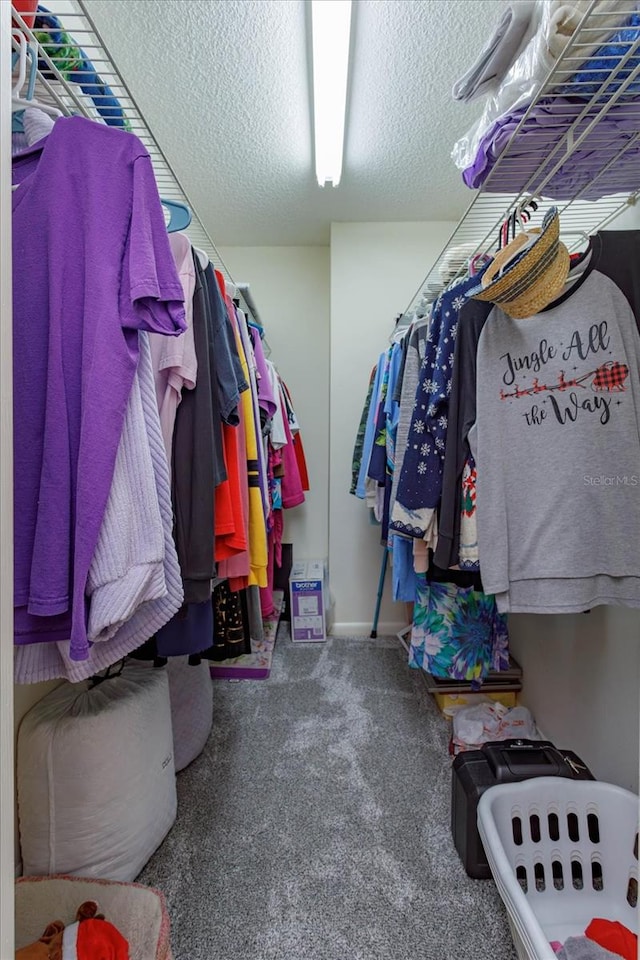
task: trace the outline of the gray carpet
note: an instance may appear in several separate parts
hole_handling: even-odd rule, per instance
[[[278,640],[271,677],[268,681],[214,684],[214,729],[204,753],[178,777],[179,810],[176,825],[139,879],[164,890],[170,911],[175,960],[474,960],[514,960],[504,909],[491,881],[468,880],[449,836],[450,760],[447,754],[448,729],[416,672],[410,671],[397,640],[335,639],[320,645],[292,645],[286,634]]]

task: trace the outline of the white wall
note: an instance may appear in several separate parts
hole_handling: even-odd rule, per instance
[[[364,403],[370,372],[380,353],[387,346],[395,317],[405,309],[451,233],[455,224],[444,222],[425,223],[333,223],[331,238],[331,312],[330,471],[330,568],[331,588],[336,600],[334,632],[358,635],[369,632],[373,616],[382,554],[379,528],[370,525],[365,505],[349,493],[353,447]],[[405,621],[405,605],[391,603],[388,576],[378,632],[396,631]]]
[[[575,750],[584,760],[597,778],[637,791],[638,783],[640,698],[640,615],[639,611],[618,607],[597,607],[589,614],[554,616],[510,615],[509,620],[512,653],[523,668],[524,686],[520,701],[531,709],[545,735],[558,746]]]
[[[236,282],[249,282],[255,303],[265,327],[272,359],[289,388],[300,423],[307,462],[311,489],[304,505],[285,511],[285,541],[294,543],[294,555],[299,558],[327,557],[328,552],[329,369],[329,247],[225,247],[219,251]]]

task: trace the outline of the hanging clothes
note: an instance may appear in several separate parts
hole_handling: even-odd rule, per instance
[[[471,457],[468,441],[468,434],[476,418],[476,363],[477,345],[480,335],[491,309],[490,305],[481,301],[469,300],[462,307],[459,314],[448,410],[448,423],[442,479],[442,493],[440,505],[438,541],[435,549],[434,560],[441,569],[456,566],[461,562],[460,549],[461,526],[463,513],[468,514],[470,502],[461,510],[461,497],[469,493],[469,480],[473,470],[468,468],[466,482],[464,472],[468,465]],[[477,567],[477,555],[472,559],[468,555],[465,561]],[[477,542],[477,537],[471,533],[470,539]],[[467,550],[472,545],[467,542]]]
[[[241,311],[237,311],[238,325],[243,351],[240,358],[245,379],[250,383],[251,389],[242,393],[241,398],[245,430],[245,452],[247,469],[249,496],[249,555],[250,561],[249,584],[263,587],[267,585],[267,558],[266,510],[261,487],[260,468],[260,454],[261,446],[258,442],[254,402],[255,380],[250,371],[248,359],[250,355],[250,343],[246,328],[246,321]]]
[[[157,632],[154,639],[153,656],[165,659],[170,657],[199,654],[204,655],[211,642],[211,638],[213,634],[213,611],[210,598],[203,602],[184,604],[173,618]]]
[[[139,329],[174,335],[186,330],[183,294],[170,248],[149,155],[139,140],[79,117],[58,119],[46,140],[14,158],[13,182],[20,185],[13,193],[14,377],[15,404],[14,463],[16,482],[15,509],[15,642],[21,644],[70,638],[70,657],[81,661],[89,655],[84,592],[109,493],[119,441],[139,355]],[[107,222],[101,213],[107,208],[111,214]]]
[[[362,441],[362,457],[355,486],[367,494],[367,483],[375,484],[375,500],[368,489],[367,504],[375,503],[375,517],[380,521],[383,547],[389,551],[392,567],[393,598],[413,604],[412,641],[409,660],[411,666],[422,668],[436,676],[473,682],[474,689],[480,687],[490,671],[509,668],[507,621],[498,612],[495,598],[484,593],[479,576],[435,567],[432,549],[438,542],[438,515],[443,494],[444,459],[448,438],[448,409],[461,311],[468,302],[468,292],[478,287],[478,276],[458,281],[440,295],[428,319],[414,319],[400,341],[394,342],[380,358],[368,390],[367,408],[361,420],[357,441]],[[408,532],[406,521],[390,523],[402,495],[406,498],[407,478],[413,469],[418,507],[411,507],[411,528]],[[459,528],[465,511],[471,515],[476,503],[462,464],[456,486],[456,509]],[[486,317],[490,312],[485,305],[472,300],[468,310]],[[420,502],[430,505],[420,509]]]
[[[240,508],[243,526],[239,531],[235,525],[239,521],[240,513],[233,512],[235,517],[234,524],[235,534],[242,538],[246,545],[243,551],[234,553],[225,559],[220,559],[218,563],[218,575],[229,579],[232,590],[247,588],[250,574],[249,543],[249,521],[250,503],[247,458],[246,454],[247,444],[245,425],[246,410],[241,403],[236,439],[236,448],[237,464],[230,468],[232,473],[236,473],[238,480],[236,491],[240,496]],[[234,304],[230,312],[238,356],[242,360],[243,348],[239,333],[238,322]]]
[[[219,396],[219,407],[222,421],[235,427],[239,421],[238,406],[240,394],[250,386],[240,366],[236,352],[226,308],[212,265],[210,263],[204,271],[206,288],[208,293],[212,333],[211,346],[214,360],[213,361]]]
[[[355,495],[360,499],[365,499],[367,491],[367,476],[374,443],[379,398],[384,372],[386,353],[380,355],[375,371],[375,375],[371,398],[368,411],[362,448],[362,456],[356,484]]]
[[[409,437],[414,403],[420,375],[421,365],[426,353],[429,320],[424,319],[413,322],[404,340],[398,384],[395,391],[395,398],[399,404],[398,422],[396,431],[394,473],[393,477],[390,508],[392,517],[398,491],[398,486],[404,463],[404,459],[409,445]]]
[[[110,490],[99,538],[87,579],[86,595],[89,599],[87,634],[90,643],[107,642],[142,604],[164,597],[167,593],[164,570],[165,544],[162,517],[156,491],[150,438],[147,430],[140,386],[140,372],[136,371],[127,407]]]
[[[242,411],[238,409],[236,417],[237,423],[223,423],[223,441],[227,480],[218,485],[215,492],[216,508],[215,543],[215,560],[220,562],[245,553],[247,549],[247,532],[245,518],[245,510],[241,487],[242,482],[238,431],[242,418]],[[240,361],[239,352],[241,348],[237,342],[235,312],[235,307],[227,295],[224,279],[217,270],[215,275],[226,313],[225,333],[226,331],[227,354],[231,361],[234,377],[238,387],[238,396],[250,386],[244,376]]]
[[[85,659],[80,662],[72,656],[68,629],[61,631],[63,637],[56,642],[42,642],[16,646],[14,653],[15,679],[17,683],[33,683],[64,677],[73,682],[79,682],[106,668],[131,653],[169,621],[182,605],[183,593],[181,574],[172,533],[173,519],[169,473],[158,413],[150,350],[145,335],[140,333],[138,373],[141,398],[153,467],[157,500],[162,520],[164,540],[164,576],[166,590],[162,596],[144,602],[110,639],[92,644]],[[107,542],[103,545],[99,543],[91,563],[98,564],[103,556],[108,559],[110,554]],[[135,463],[135,454],[128,461]]]
[[[281,398],[284,402],[289,421],[289,425],[293,439],[293,446],[295,454],[302,491],[307,493],[310,489],[310,482],[303,442],[299,423],[292,402],[290,392],[285,382],[279,376],[278,378],[281,394]]]
[[[183,579],[186,603],[200,603],[208,600],[211,593],[211,581],[215,575],[214,538],[214,489],[225,469],[221,446],[222,438],[217,388],[212,385],[214,374],[211,365],[214,358],[211,342],[211,325],[209,321],[209,304],[204,273],[197,256],[193,255],[195,278],[193,305],[193,322],[194,344],[199,374],[193,389],[184,392],[176,413],[173,437],[172,491],[175,519],[174,532]]]
[[[191,390],[195,388],[197,376],[197,359],[193,328],[193,305],[196,281],[196,276],[191,243],[183,233],[171,233],[169,241],[184,294],[186,329],[183,336],[171,339],[150,333],[150,343],[160,418],[168,463],[172,464],[172,444],[177,410],[182,397],[183,389]]]
[[[271,591],[283,533],[283,509],[304,501],[299,463],[306,469],[297,419],[275,369],[264,357],[262,342],[227,295],[223,277],[182,233],[168,234],[148,152],[137,138],[81,118],[45,119],[45,139],[15,155],[13,167],[15,408],[14,462],[16,475],[15,676],[18,683],[63,678],[79,682],[136,651],[161,661],[172,655],[197,657],[211,649],[213,635],[228,657],[251,651],[251,639],[262,640],[259,588]],[[43,118],[29,107],[20,119],[25,143]],[[212,589],[216,588],[217,628],[213,622]]]
[[[479,276],[460,281],[441,295],[432,312],[424,357],[422,361],[419,382],[415,396],[416,405],[413,412],[402,470],[392,511],[391,527],[398,532],[422,538],[433,548],[437,545],[437,509],[442,491],[442,479],[448,420],[448,401],[451,390],[455,342],[457,337],[459,313],[467,298],[467,292],[477,286]]]
[[[398,399],[398,384],[406,355],[403,343],[395,343],[392,348],[389,366],[389,378],[384,410],[386,418],[385,439],[386,437],[385,512],[382,527],[383,542],[387,543],[392,565],[392,594],[394,601],[414,602],[418,586],[413,562],[412,541],[389,530],[393,476],[396,468],[396,443],[400,414],[400,403]]]

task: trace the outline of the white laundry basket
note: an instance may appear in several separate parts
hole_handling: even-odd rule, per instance
[[[518,783],[495,785],[482,794],[478,807],[478,828],[496,885],[507,910],[519,960],[556,960],[550,941],[564,942],[569,936],[581,936],[592,919],[598,917],[620,922],[635,933],[638,928],[637,890],[638,880],[638,836],[639,802],[636,795],[619,787],[598,781],[578,781],[555,777],[541,777]]]

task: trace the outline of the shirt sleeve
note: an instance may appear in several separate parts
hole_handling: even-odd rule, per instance
[[[160,200],[149,156],[143,155],[133,160],[131,216],[124,251],[120,303],[122,327],[171,335],[181,334],[186,328],[184,295],[169,242]]]
[[[211,263],[205,271],[213,322],[213,344],[215,361],[214,366],[219,395],[219,403],[222,420],[232,426],[237,426],[240,420],[238,408],[242,384],[238,383],[233,359],[231,339],[231,329],[227,314],[227,308],[220,291]],[[242,382],[246,384],[244,377]]]

